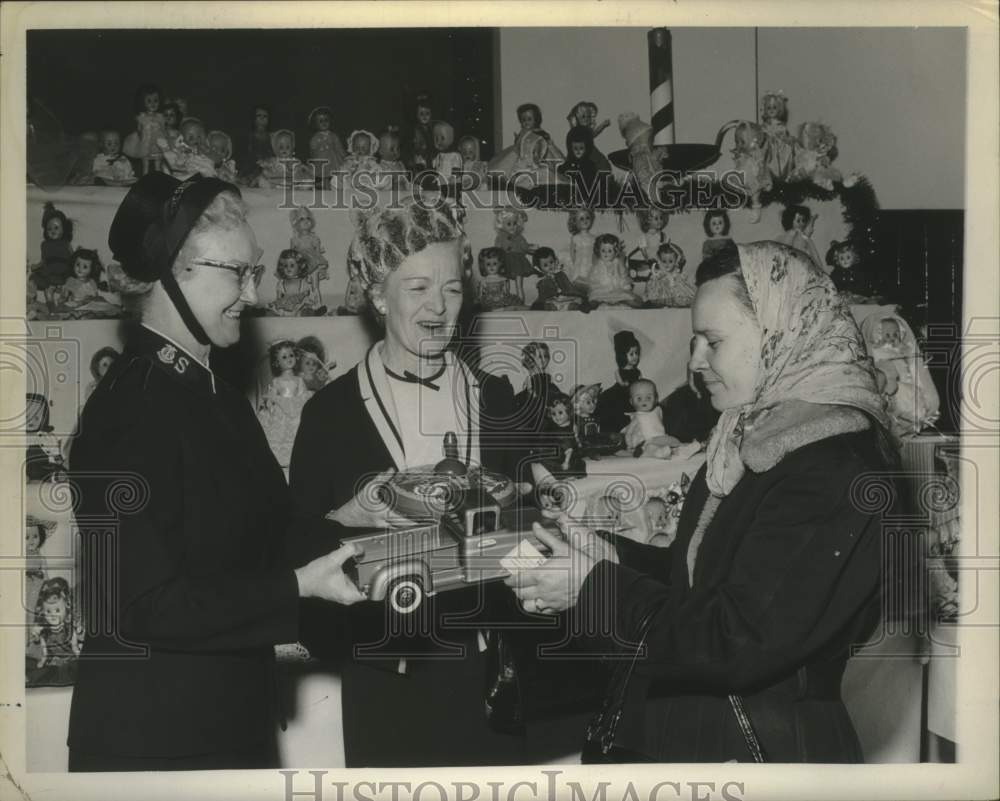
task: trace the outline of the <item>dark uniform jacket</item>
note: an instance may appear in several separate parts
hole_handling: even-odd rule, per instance
[[[70,457],[71,478],[80,489],[76,520],[81,527],[88,627],[71,707],[68,745],[79,752],[136,757],[178,757],[253,749],[275,736],[273,644],[295,641],[298,635],[298,588],[293,570],[281,568],[289,507],[285,481],[247,400],[173,343],[141,326],[88,401]]]
[[[828,437],[792,452],[771,469],[758,474],[748,471],[717,509],[697,553],[692,588],[688,574],[688,547],[708,495],[704,467],[692,483],[681,517],[676,541],[668,550],[626,542],[618,545],[621,564],[599,563],[586,579],[577,605],[581,609],[604,609],[620,638],[635,642],[636,627],[647,611],[667,602],[652,620],[647,639],[648,656],[638,662],[620,724],[621,744],[666,762],[752,761],[727,695],[740,692],[769,762],[861,762],[858,740],[840,696],[840,682],[851,645],[864,643],[875,622],[882,561],[880,516],[862,509],[852,496],[852,485],[860,474],[881,468],[870,431]]]

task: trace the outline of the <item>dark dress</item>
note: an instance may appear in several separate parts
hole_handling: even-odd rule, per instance
[[[608,433],[619,432],[630,422],[629,413],[633,411],[630,399],[630,385],[641,378],[641,372],[635,368],[621,368],[616,371],[624,383],[616,382],[607,389],[601,392],[595,413],[598,419],[601,431]]]
[[[293,570],[279,566],[295,557],[284,551],[289,505],[283,477],[247,399],[166,339],[141,326],[87,402],[70,456],[71,478],[79,489],[78,521],[85,572],[95,582],[92,603],[83,610],[88,627],[72,701],[68,738],[71,770],[101,770],[266,767],[275,765],[276,710],[274,644],[298,639],[298,587]]]
[[[850,646],[864,643],[878,617],[882,552],[880,515],[862,511],[852,500],[851,486],[862,472],[884,469],[871,431],[834,436],[797,449],[765,473],[748,472],[720,504],[698,551],[692,589],[688,580],[687,551],[700,511],[708,496],[704,467],[693,481],[681,517],[676,541],[668,550],[621,541],[618,546],[621,565],[603,561],[586,577],[577,608],[605,610],[605,621],[625,641],[634,641],[635,627],[645,612],[666,599],[666,607],[654,617],[647,639],[648,656],[638,662],[620,728],[622,743],[665,762],[752,761],[726,694],[740,693],[769,762],[860,762],[860,746],[839,691]]]

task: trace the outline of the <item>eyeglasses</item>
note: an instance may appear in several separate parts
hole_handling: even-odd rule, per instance
[[[257,283],[265,268],[263,264],[252,265],[244,262],[225,262],[204,258],[191,259],[192,264],[211,267],[226,270],[236,274],[239,280],[241,290],[246,288],[252,282]]]

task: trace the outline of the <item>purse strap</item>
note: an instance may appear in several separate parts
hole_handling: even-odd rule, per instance
[[[762,763],[767,761],[750,718],[743,705],[742,697],[737,694],[729,694],[728,699],[733,710],[742,733],[747,747],[755,762]]]

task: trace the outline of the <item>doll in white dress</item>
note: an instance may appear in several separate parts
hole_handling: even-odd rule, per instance
[[[613,306],[629,306],[636,307],[641,305],[641,299],[632,291],[633,287],[623,262],[622,244],[619,238],[612,234],[601,234],[594,240],[593,262],[587,281],[589,288],[588,298],[591,303]]]
[[[675,307],[691,307],[695,294],[695,288],[683,274],[686,259],[682,249],[673,242],[669,241],[658,246],[656,253],[656,260],[652,266],[649,280],[646,286],[646,301],[658,306]]]
[[[260,188],[285,188],[297,182],[304,182],[312,179],[312,173],[295,155],[295,135],[291,130],[279,129],[270,134],[270,139],[274,155],[257,161],[260,173],[255,182]]]
[[[376,158],[379,148],[379,140],[371,132],[362,129],[353,131],[348,140],[348,155],[345,160],[343,168],[350,178],[360,173],[369,173],[369,183],[373,184],[378,180],[379,166]]]
[[[325,256],[325,250],[319,237],[314,231],[316,223],[313,212],[307,207],[301,206],[290,210],[289,217],[293,233],[289,245],[305,260],[308,267],[308,276],[316,306],[323,306],[322,295],[320,289],[320,281],[328,279],[328,262]]]
[[[656,261],[659,247],[670,240],[666,233],[666,228],[669,221],[669,214],[665,211],[651,206],[648,210],[641,210],[637,211],[637,217],[643,236],[639,247],[644,258],[650,262]]]
[[[591,232],[595,219],[594,211],[586,208],[570,210],[567,222],[567,226],[571,235],[570,242],[570,280],[582,287],[585,286],[593,264],[594,245],[595,237]]]
[[[661,409],[658,404],[658,393],[655,384],[647,379],[639,379],[631,384],[629,388],[630,401],[633,411],[629,413],[630,423],[621,431],[625,436],[625,441],[627,449],[635,449],[653,438],[665,435]]]
[[[164,115],[160,112],[161,94],[158,88],[150,83],[139,87],[136,93],[136,132],[138,141],[135,156],[141,160],[143,174],[160,169],[162,151],[160,141],[166,134]]]
[[[257,413],[268,442],[279,464],[286,471],[290,463],[291,454],[303,407],[313,393],[306,385],[300,373],[301,359],[294,341],[290,340],[280,340],[271,344],[268,349],[270,366],[273,377],[260,401]]]

